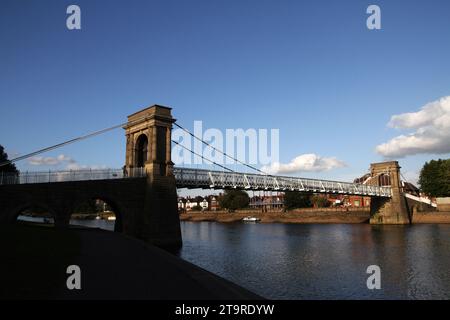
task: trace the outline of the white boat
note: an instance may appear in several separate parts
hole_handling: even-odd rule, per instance
[[[242,220],[242,221],[247,222],[257,222],[261,220],[260,218],[249,216],[245,217]]]

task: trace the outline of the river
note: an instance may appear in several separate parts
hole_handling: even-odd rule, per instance
[[[266,298],[279,299],[450,299],[450,225],[374,226],[366,224],[258,224],[241,223],[225,224],[211,222],[182,222],[183,247],[179,255],[184,259],[240,285]],[[378,265],[381,270],[381,289],[368,290],[366,282],[369,276],[366,272],[369,265]]]
[[[244,287],[264,297],[274,299],[450,299],[450,225],[438,224],[403,226],[373,226],[365,224],[286,224],[192,222],[181,222],[183,246],[178,255],[182,258]],[[381,289],[368,290],[366,283],[369,276],[366,272],[368,265],[378,265],[381,270]],[[112,230],[115,221],[93,220],[78,220],[71,223]]]

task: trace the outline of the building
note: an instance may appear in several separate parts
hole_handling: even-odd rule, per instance
[[[272,195],[256,196],[251,197],[249,203],[250,208],[251,208],[263,211],[276,210],[282,210],[284,207],[284,194],[280,194],[276,195]]]
[[[199,196],[195,197],[178,197],[178,212],[185,212],[190,211],[197,207],[201,208],[201,211],[215,211],[219,209],[218,197],[214,195],[208,195],[210,196],[203,197]]]
[[[370,207],[370,197],[357,196],[353,195],[349,196],[350,195],[341,195],[327,194],[326,197],[332,207]]]

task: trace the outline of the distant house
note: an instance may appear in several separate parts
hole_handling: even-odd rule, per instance
[[[202,208],[202,211],[208,211],[210,210],[215,211],[219,209],[219,203],[217,197],[218,196],[211,195],[204,197],[200,197],[200,196],[192,198],[193,197],[179,197],[178,200],[178,210],[181,212],[191,211],[194,207],[198,206]]]
[[[219,203],[217,196],[209,196],[209,207],[211,211],[215,211],[219,209],[220,208]]]
[[[178,207],[179,211],[185,212],[187,211],[191,211],[193,207],[200,205],[195,201],[195,199],[189,197],[185,198],[181,197],[178,200]]]
[[[278,195],[256,196],[251,197],[249,203],[250,208],[257,209],[264,211],[272,210],[281,209],[284,207],[284,194],[278,194]]]
[[[359,196],[353,195],[341,195],[327,194],[326,197],[331,204],[331,206],[338,207],[370,207],[370,197]]]

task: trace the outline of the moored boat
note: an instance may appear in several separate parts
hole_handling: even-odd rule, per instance
[[[249,216],[245,217],[242,220],[242,221],[247,222],[257,222],[261,220],[260,218]]]

